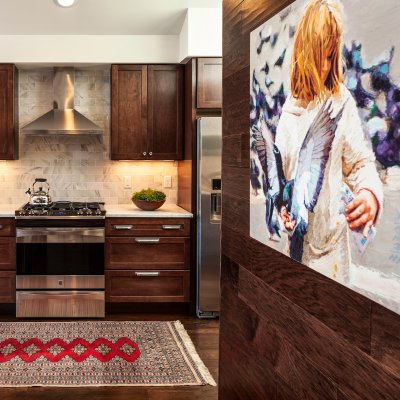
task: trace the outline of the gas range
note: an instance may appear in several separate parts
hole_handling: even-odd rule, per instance
[[[23,206],[19,209],[15,211],[15,219],[56,219],[58,220],[63,219],[91,219],[105,219],[106,212],[104,208],[104,203],[94,202],[80,202],[59,201],[46,205],[32,205],[28,203]]]
[[[49,317],[104,317],[105,310],[104,277],[105,212],[104,203],[58,201],[47,205],[35,205],[27,204],[15,211],[17,260],[16,277],[16,317],[42,318]]]

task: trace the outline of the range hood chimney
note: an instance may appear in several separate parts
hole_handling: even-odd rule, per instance
[[[103,133],[101,128],[80,113],[74,109],[74,68],[68,67],[54,68],[55,72],[53,84],[54,108],[50,111],[25,126],[20,130],[24,134],[47,135],[62,134],[66,135],[77,134],[96,134],[98,135]]]

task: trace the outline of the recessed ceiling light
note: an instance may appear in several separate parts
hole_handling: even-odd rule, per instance
[[[61,7],[70,7],[74,5],[76,1],[77,0],[54,0],[57,5]]]

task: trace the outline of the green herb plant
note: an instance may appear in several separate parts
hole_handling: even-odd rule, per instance
[[[146,189],[144,189],[138,192],[133,193],[132,198],[132,200],[139,200],[151,202],[157,202],[165,200],[166,196],[165,192],[155,190],[150,188]]]

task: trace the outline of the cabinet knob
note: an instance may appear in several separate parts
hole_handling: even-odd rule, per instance
[[[152,156],[154,154],[151,152],[149,152],[149,155]]]
[[[142,153],[144,157],[145,156],[147,155],[147,152],[144,152]]]
[[[3,228],[3,225],[0,224],[0,230],[4,229]]]

